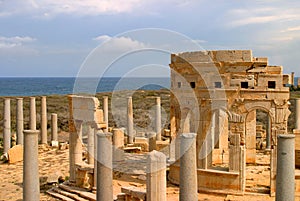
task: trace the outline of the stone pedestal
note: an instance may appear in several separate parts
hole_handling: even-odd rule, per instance
[[[11,117],[10,104],[10,100],[9,98],[5,98],[4,103],[3,128],[3,152],[5,153],[9,152],[8,151],[11,147]]]
[[[161,101],[160,97],[156,97],[156,109],[155,113],[156,111],[155,126],[155,130],[157,134],[156,137],[157,140],[161,140]]]
[[[23,158],[24,156],[23,163],[23,200],[26,201],[36,201],[40,200],[40,192],[39,179],[38,158],[38,135],[40,132],[36,130],[24,130],[24,153]]]
[[[124,132],[120,129],[115,128],[114,130],[113,128],[113,161],[120,161],[124,160],[124,152],[123,147],[124,149]]]
[[[181,138],[180,151],[181,156],[180,161],[180,201],[197,201],[198,199],[197,188],[197,176],[196,155],[196,136],[198,136],[194,133],[185,133],[187,134],[183,134],[179,137]]]
[[[294,145],[295,135],[289,134],[280,134],[282,135],[278,135],[277,140],[278,140],[277,147],[277,163],[276,186],[276,201],[292,201],[296,198],[294,197],[295,193],[295,152]]]
[[[156,150],[157,146],[156,145],[156,141],[157,137],[155,136],[157,136],[155,132],[149,132],[148,134],[147,132],[148,140],[149,148],[149,152],[154,151],[152,150]]]
[[[53,113],[51,115],[51,140],[54,141],[58,141],[58,134],[57,119],[57,114]]]
[[[163,153],[155,151],[153,151],[148,155],[147,162],[147,187],[146,192],[147,190],[147,196],[146,200],[149,201],[166,201],[166,157]]]
[[[104,132],[108,132],[108,121],[109,123],[108,116],[108,96],[104,96],[103,99],[103,105],[104,119],[106,125],[106,129],[105,127]]]
[[[23,134],[24,127],[24,123],[23,106],[23,98],[17,98],[16,113],[16,128],[17,140],[17,144],[23,144],[24,139]]]
[[[113,178],[112,171],[112,145],[108,138],[111,134],[107,133],[97,133],[97,186],[97,201],[113,201],[113,186],[112,182]]]
[[[47,109],[46,96],[42,96],[41,99],[41,143],[43,144],[47,144]]]
[[[134,143],[134,139],[133,122],[133,110],[132,97],[128,97],[127,114],[127,130],[128,140],[128,144],[132,144]]]

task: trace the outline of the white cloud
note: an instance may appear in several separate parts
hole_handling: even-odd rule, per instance
[[[281,31],[281,33],[292,32],[296,31],[300,31],[300,26],[295,26],[297,27],[290,27],[286,29]]]
[[[123,37],[125,36],[119,37],[111,37],[107,35],[102,35],[92,39],[101,43],[101,44],[100,48],[108,52],[128,51],[138,49],[142,49],[147,47],[147,45],[139,41],[133,39],[129,37]]]
[[[25,36],[27,37],[14,36],[16,37],[6,37],[0,36],[0,48],[10,48],[22,46],[25,43],[29,43],[35,41],[36,39],[31,37]]]

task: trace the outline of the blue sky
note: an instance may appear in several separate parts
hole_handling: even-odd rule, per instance
[[[296,72],[296,76],[300,76],[300,1],[256,1],[214,0],[126,0],[62,0],[58,1],[48,0],[0,0],[0,55],[1,77],[12,76],[77,76],[80,72],[94,49],[109,41],[110,51],[123,49],[129,52],[140,48],[153,47],[152,43],[157,43],[154,47],[160,49],[166,49],[167,39],[162,39],[159,34],[151,36],[149,40],[143,37],[144,31],[136,35],[127,33],[137,29],[156,28],[184,35],[204,49],[208,50],[217,49],[252,49],[254,56],[268,57],[270,65],[283,65],[285,73]],[[130,59],[121,59],[113,63],[111,68],[106,72],[106,76],[122,76],[138,65],[148,66],[145,71],[138,70],[138,74],[167,76],[169,72],[151,67],[152,64],[156,63],[167,68],[170,56],[167,51],[159,55],[147,50],[144,55],[137,55]],[[132,61],[141,59],[145,63],[134,62]],[[100,68],[104,68],[99,62]],[[109,50],[106,54],[110,54]]]

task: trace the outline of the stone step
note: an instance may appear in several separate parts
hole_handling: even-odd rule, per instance
[[[66,196],[62,195],[61,194],[54,191],[54,190],[51,189],[47,191],[48,194],[55,198],[60,199],[58,200],[69,201],[74,201],[74,199],[72,199]]]
[[[66,191],[62,189],[55,187],[51,189],[53,190],[53,191],[57,193],[67,197],[74,201],[89,201],[85,199],[80,197],[80,196],[77,195]]]
[[[77,195],[83,198],[84,198],[89,201],[96,201],[96,194],[89,192],[86,190],[81,188],[69,186],[65,184],[61,184],[60,183],[59,188],[70,193],[72,193]]]

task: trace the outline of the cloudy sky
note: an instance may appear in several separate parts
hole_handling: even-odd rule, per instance
[[[169,61],[168,51],[172,52],[178,50],[165,48],[168,42],[167,37],[161,37],[167,30],[177,35],[181,35],[196,43],[202,48],[207,50],[216,49],[252,49],[254,56],[268,57],[270,65],[283,65],[285,74],[294,71],[300,77],[300,2],[291,0],[283,1],[275,0],[271,1],[203,0],[70,0],[55,1],[51,0],[0,0],[0,64],[1,68],[0,77],[15,76],[77,76],[81,69],[88,65],[89,55],[98,52],[93,57],[101,58],[101,54],[115,52],[121,53],[150,48],[166,50],[162,55],[149,51],[144,55],[136,55],[133,59],[123,58],[113,62],[114,68],[107,70],[106,76],[120,76],[128,71],[130,65],[135,65],[149,66],[138,73],[167,75],[166,71],[161,72],[150,65],[157,63],[162,66],[167,66]],[[162,29],[163,34],[150,33],[149,39],[146,33],[148,28]],[[147,62],[132,64],[137,58],[144,61],[148,58]],[[136,34],[128,34],[135,30],[144,30]],[[105,51],[95,51],[95,49],[105,47]],[[149,58],[153,54],[153,62]]]

